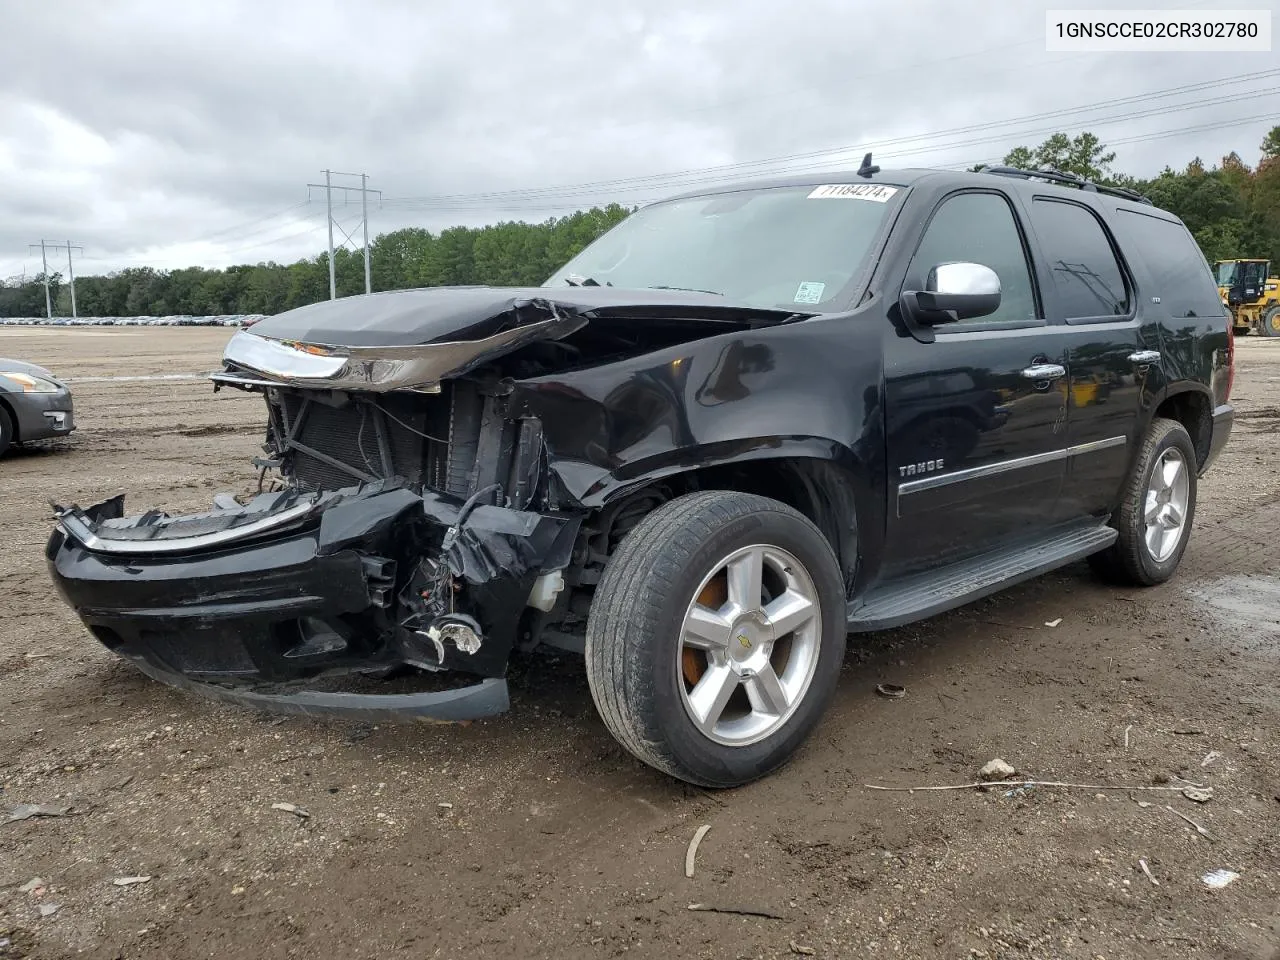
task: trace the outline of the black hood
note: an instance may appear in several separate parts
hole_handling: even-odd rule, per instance
[[[251,328],[256,336],[316,344],[357,347],[412,346],[441,342],[482,340],[507,330],[555,317],[616,318],[675,320],[726,326],[768,326],[809,315],[790,310],[753,307],[712,294],[658,289],[630,290],[608,287],[513,287],[456,286],[405,290],[355,296],[303,306],[259,321]]]

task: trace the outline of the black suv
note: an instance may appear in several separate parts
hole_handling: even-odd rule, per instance
[[[847,635],[919,620],[1085,557],[1110,581],[1149,586],[1173,575],[1192,531],[1197,483],[1230,435],[1233,338],[1208,265],[1182,222],[1133,194],[1047,171],[880,171],[868,162],[858,172],[760,181],[681,196],[637,211],[537,288],[452,287],[392,292],[319,303],[265,319],[232,337],[214,385],[263,393],[268,420],[257,495],[243,502],[221,494],[208,514],[125,516],[122,495],[89,508],[62,507],[46,552],[57,587],[100,641],[159,680],[266,709],[461,719],[506,710],[508,657],[543,645],[583,652],[591,694],[608,729],[638,758],[681,779],[715,787],[742,784],[782,765],[815,726],[835,691]],[[434,673],[432,690],[385,694],[367,675]]]

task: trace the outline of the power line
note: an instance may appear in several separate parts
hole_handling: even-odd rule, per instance
[[[926,133],[740,162],[647,175],[564,185],[478,193],[389,198],[384,203],[443,204],[450,202],[471,202],[504,199],[541,199],[636,186],[707,182],[713,175],[858,152],[924,140],[928,140],[1082,113],[1089,113],[1117,106],[1159,99],[1260,80],[1280,75],[1280,68],[1161,89],[1142,94],[996,121],[990,121]],[[1201,102],[1197,104],[1180,103],[1120,118],[1124,120],[1213,104]]]
[[[43,270],[43,278],[46,300],[47,318],[52,319],[52,305],[49,281],[49,273],[47,259],[47,249],[63,249],[67,250],[69,286],[73,319],[77,316],[74,272],[72,260],[72,250],[83,252],[83,246],[73,245],[69,240],[64,244],[51,242],[41,239],[38,244],[41,250]],[[29,251],[38,245],[33,243],[29,245]]]
[[[331,300],[336,299],[336,279],[334,255],[333,228],[335,224],[333,213],[332,190],[338,190],[361,193],[361,197],[364,240],[365,295],[371,294],[371,273],[370,252],[368,238],[368,215],[367,200],[369,193],[376,193],[381,204],[382,196],[381,191],[368,188],[367,184],[368,178],[366,173],[345,173],[326,169],[322,171],[326,178],[324,184],[307,184],[310,199],[310,188],[325,188],[328,225],[328,260],[330,295]],[[360,177],[361,181],[360,188],[332,183],[333,176]]]

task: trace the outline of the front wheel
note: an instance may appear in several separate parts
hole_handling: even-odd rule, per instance
[[[1110,548],[1089,558],[1094,568],[1104,579],[1118,584],[1134,586],[1151,586],[1167,581],[1176,571],[1186,547],[1194,518],[1197,490],[1197,463],[1194,446],[1185,428],[1177,421],[1157,417],[1142,444],[1112,523],[1120,535]]]
[[[609,562],[594,599],[587,630],[586,665],[591,693],[606,727],[625,748],[643,762],[683,780],[707,787],[733,787],[760,778],[786,762],[814,728],[834,694],[843,656],[846,620],[842,576],[831,546],[812,523],[792,508],[760,496],[714,491],[683,496],[653,511],[625,538]]]

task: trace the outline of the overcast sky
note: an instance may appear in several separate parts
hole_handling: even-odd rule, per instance
[[[293,259],[324,249],[324,193],[306,189],[326,168],[367,173],[386,201],[371,208],[371,231],[544,218],[594,203],[647,201],[688,183],[692,175],[565,191],[544,190],[848,148],[791,164],[843,165],[871,147],[884,165],[955,165],[997,160],[1013,145],[1037,143],[1055,129],[1091,130],[1116,143],[1117,168],[1139,175],[1236,150],[1251,164],[1271,120],[1233,121],[1280,113],[1278,76],[1120,105],[1111,101],[1280,67],[1277,54],[1047,54],[1044,11],[1061,3],[904,0],[895,5],[844,0],[614,0],[502,0],[360,0],[254,0],[181,4],[173,0],[44,0],[4,4],[5,66],[0,75],[0,278],[40,272],[40,258],[26,246],[42,238],[84,245],[77,274],[148,264],[163,268]],[[338,218],[358,239],[359,206],[337,206]],[[1229,0],[1222,3],[1173,3],[1187,10],[1271,5]],[[924,135],[1022,117],[1019,123],[928,138]],[[1151,135],[1209,124],[1216,128],[1155,139]],[[1047,118],[1046,113],[1087,105],[1092,111]]]

